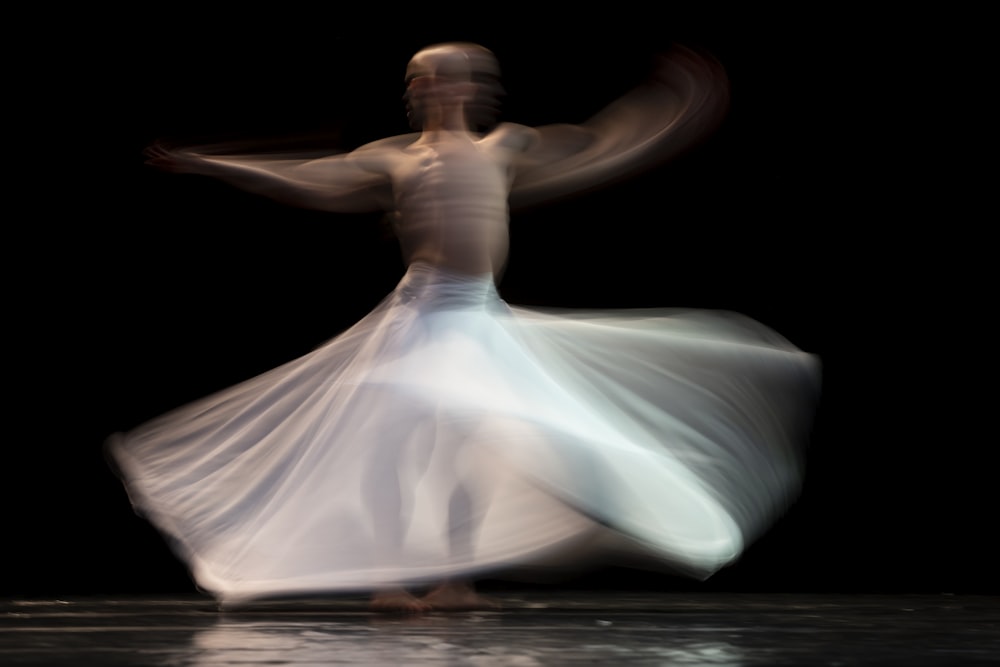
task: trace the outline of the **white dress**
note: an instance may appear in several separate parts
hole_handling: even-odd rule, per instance
[[[491,275],[470,276],[418,263],[411,265],[396,289],[363,320],[309,354],[111,438],[108,446],[136,510],[169,538],[199,587],[224,601],[303,594],[368,591],[387,585],[419,585],[441,579],[559,567],[601,552],[638,555],[675,572],[703,578],[732,562],[795,498],[801,482],[802,453],[819,389],[819,362],[761,324],[734,313],[672,310],[546,311],[508,306],[498,295]]]

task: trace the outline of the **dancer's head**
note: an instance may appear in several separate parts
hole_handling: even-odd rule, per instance
[[[504,92],[499,80],[500,73],[499,64],[491,51],[480,45],[466,42],[450,42],[432,45],[421,50],[411,58],[406,71],[407,88],[404,98],[411,127],[418,130],[423,128],[429,110],[434,106],[453,104],[462,104],[470,130],[488,130],[495,122],[499,114],[500,100]]]

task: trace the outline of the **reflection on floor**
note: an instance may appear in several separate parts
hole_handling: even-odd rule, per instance
[[[104,665],[389,665],[400,667],[423,665],[688,665],[773,666],[846,665],[955,666],[1000,664],[1000,597],[966,595],[838,595],[682,594],[594,591],[529,591],[523,593],[505,592],[498,597],[503,609],[487,612],[435,613],[409,617],[370,613],[363,598],[352,597],[263,602],[225,611],[205,597],[76,597],[64,599],[8,599],[0,603],[0,665]]]

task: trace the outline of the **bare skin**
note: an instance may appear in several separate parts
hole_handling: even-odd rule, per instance
[[[421,600],[403,588],[394,588],[375,592],[372,597],[369,606],[372,611],[383,613],[424,613],[432,610],[432,606],[429,602]]]
[[[381,210],[390,214],[406,265],[416,262],[474,275],[492,274],[498,281],[507,259],[509,211],[511,206],[526,206],[583,191],[669,159],[687,149],[714,128],[729,103],[724,73],[713,62],[682,49],[661,63],[652,81],[610,105],[585,124],[534,128],[505,122],[484,135],[474,129],[469,118],[483,105],[483,88],[474,81],[473,72],[492,74],[495,64],[489,51],[471,44],[442,44],[422,50],[411,59],[406,73],[409,116],[420,132],[373,142],[350,152],[313,159],[301,159],[229,154],[220,151],[172,150],[155,146],[148,151],[150,164],[172,171],[213,176],[246,190],[297,206],[341,213]],[[445,581],[420,598],[399,587],[375,592],[370,606],[376,612],[417,614],[432,611],[466,611],[498,608],[497,603],[478,594],[470,581]]]
[[[443,611],[466,611],[499,610],[502,606],[499,602],[483,596],[477,592],[473,583],[468,581],[454,581],[444,583],[435,588],[422,598],[423,602],[429,604],[432,610]]]
[[[432,46],[413,56],[407,69],[407,97],[411,120],[421,131],[379,140],[347,152],[314,159],[277,158],[225,152],[226,148],[176,149],[154,146],[147,151],[150,164],[175,172],[194,173],[215,177],[241,188],[295,206],[342,213],[385,211],[391,216],[406,265],[417,261],[467,273],[500,275],[507,258],[509,210],[565,197],[617,180],[681,154],[713,130],[728,107],[728,87],[723,70],[713,61],[681,48],[658,63],[649,82],[610,104],[583,125],[559,124],[536,128],[504,122],[485,135],[475,131],[469,123],[470,109],[479,103],[479,85],[472,80],[473,69],[493,66],[492,54],[478,46],[461,43]]]
[[[418,597],[403,588],[395,588],[382,590],[373,594],[369,606],[372,611],[383,613],[406,614],[418,614],[436,611],[456,612],[461,611],[479,611],[498,610],[503,607],[499,602],[478,593],[473,582],[465,580],[455,580],[441,583],[429,591],[423,597]]]

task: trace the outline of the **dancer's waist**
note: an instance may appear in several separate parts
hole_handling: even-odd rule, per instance
[[[446,307],[474,307],[499,300],[492,273],[472,274],[423,262],[415,262],[410,264],[397,289],[406,301],[417,300]]]

